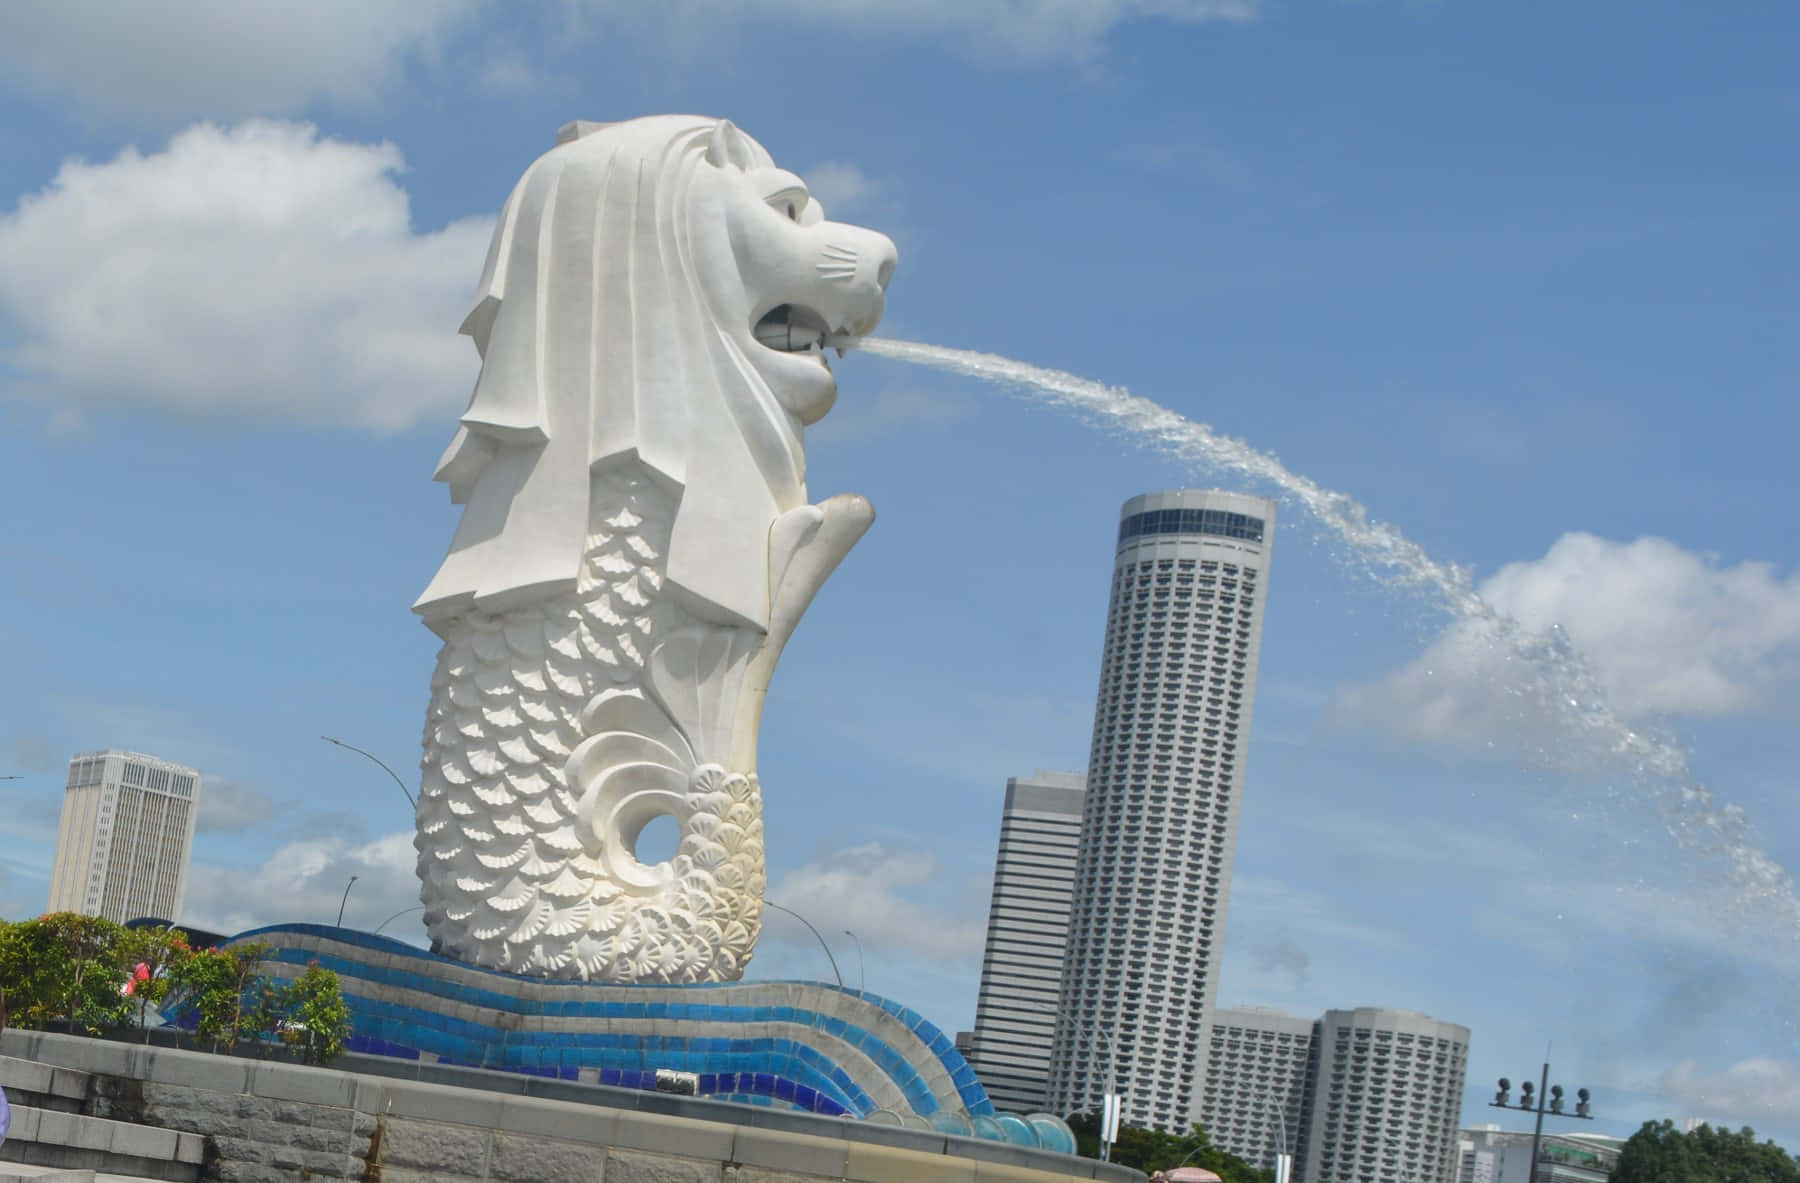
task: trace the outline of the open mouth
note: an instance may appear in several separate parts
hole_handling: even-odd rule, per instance
[[[814,310],[800,305],[782,304],[769,311],[753,328],[753,336],[763,346],[780,352],[814,354],[829,369],[825,354],[827,344],[837,345],[841,356],[843,335],[833,333],[824,318]]]

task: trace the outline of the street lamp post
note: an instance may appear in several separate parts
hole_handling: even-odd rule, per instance
[[[420,905],[401,910],[391,915],[382,921],[373,932],[378,935],[387,924],[403,915],[410,913],[424,910],[425,905]]]
[[[843,984],[842,977],[834,957],[819,931],[804,916],[765,897],[764,902],[767,906],[791,915],[798,919],[811,931],[822,947],[833,969],[837,984],[841,990]]]
[[[341,928],[344,911],[347,903],[347,898],[351,888],[357,880],[359,876],[353,874],[346,885],[340,903],[340,908],[337,916],[336,927]]]
[[[1107,1054],[1107,1067],[1103,1082],[1102,1108],[1100,1118],[1100,1161],[1110,1162],[1110,1148],[1116,1138],[1118,1125],[1121,1119],[1122,1099],[1113,1092],[1113,1084],[1115,1077],[1115,1057],[1116,1049],[1110,1034],[1102,1028],[1095,1028],[1095,1035],[1104,1042]]]
[[[373,754],[361,748],[332,737],[322,735],[320,738],[335,745],[360,754],[382,768],[395,782],[416,812],[417,808],[416,800],[404,782],[394,770]]]
[[[1535,1108],[1535,1121],[1530,1153],[1528,1183],[1536,1183],[1544,1117],[1547,1111],[1552,1116],[1591,1120],[1589,1089],[1582,1087],[1577,1089],[1576,1111],[1568,1114],[1564,1109],[1564,1090],[1560,1084],[1551,1085],[1548,1080],[1549,1066],[1547,1059],[1542,1067],[1540,1082],[1535,1091],[1529,1080],[1521,1081],[1518,1109],[1531,1112]],[[1490,1107],[1509,1109],[1511,1081],[1503,1076],[1498,1081],[1498,1089]]]
[[[859,981],[859,996],[866,992],[866,976],[863,950],[860,940],[852,930],[844,929],[844,934],[850,936],[855,943],[858,955]]]
[[[1293,1156],[1289,1147],[1288,1136],[1285,1126],[1285,1114],[1281,1106],[1272,1100],[1270,1106],[1277,1116],[1281,1142],[1276,1158],[1276,1165],[1274,1183],[1289,1183]]]

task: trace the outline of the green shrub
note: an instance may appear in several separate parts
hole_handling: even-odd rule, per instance
[[[256,976],[256,969],[270,949],[267,944],[247,942],[224,949],[212,948],[194,951],[175,968],[171,984],[182,992],[182,1002],[193,1007],[197,1015],[196,1035],[212,1041],[214,1052],[222,1041],[229,1053],[241,1039],[265,1039],[271,1036],[279,1016],[264,1002],[268,984]]]
[[[70,1032],[97,1032],[126,1025],[128,1006],[122,991],[127,977],[123,965],[125,929],[105,918],[66,912],[0,925],[0,989],[4,994],[9,1020],[21,1026],[40,1028],[61,1017]]]
[[[280,1029],[282,1040],[301,1052],[304,1063],[326,1064],[340,1055],[351,1028],[350,1011],[343,998],[338,977],[333,971],[319,967],[315,960],[303,974],[282,989],[280,1002],[284,1015]]]

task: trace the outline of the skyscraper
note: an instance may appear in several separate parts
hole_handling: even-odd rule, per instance
[[[1006,784],[972,1050],[968,1057],[995,1105],[1003,1111],[1032,1112],[1045,1108],[1050,1049],[1059,999],[1071,896],[1081,824],[1084,777],[1078,773],[1039,772],[1030,778],[1010,778]]]
[[[1306,1183],[1382,1183],[1410,1180],[1426,1183],[1450,1179],[1459,1167],[1457,1125],[1463,1099],[1469,1029],[1412,1012],[1379,1008],[1327,1011],[1317,1025],[1314,1040],[1313,1096],[1299,1147],[1295,1176]]]
[[[197,770],[131,751],[107,750],[76,755],[70,762],[51,880],[49,910],[81,912],[121,922],[142,917],[177,920],[184,896],[201,779]]]
[[[1205,1073],[1207,1014],[1213,1004],[1249,735],[1275,510],[1267,499],[1214,491],[1175,490],[1148,494],[1126,501],[1121,514],[1096,710],[1058,1027],[1051,1059],[1050,1106],[1058,1112],[1097,1112],[1108,1085],[1124,1093],[1125,1123],[1180,1132],[1193,1120],[1196,1082]]]
[[[1207,1071],[1198,1088],[1196,1119],[1206,1128],[1213,1144],[1265,1170],[1274,1170],[1276,1153],[1293,1153],[1308,1112],[1310,1075],[1316,1022],[1261,1008],[1215,1009],[1210,1015]]]

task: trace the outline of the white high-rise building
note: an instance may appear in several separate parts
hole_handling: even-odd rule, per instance
[[[1440,1183],[1454,1178],[1460,1166],[1457,1125],[1463,1101],[1469,1029],[1412,1012],[1379,1008],[1327,1011],[1316,1027],[1312,1100],[1297,1157],[1296,1179],[1309,1183]]]
[[[1218,1009],[1210,1015],[1208,1069],[1199,1085],[1197,1121],[1206,1129],[1213,1144],[1263,1169],[1273,1171],[1277,1153],[1293,1153],[1302,1130],[1309,1101],[1310,1065],[1316,1022],[1264,1008]]]
[[[1050,1108],[1060,1113],[1097,1112],[1108,1085],[1124,1095],[1124,1122],[1171,1132],[1185,1131],[1195,1116],[1195,1087],[1206,1069],[1206,1019],[1213,1004],[1248,745],[1274,523],[1274,503],[1263,498],[1215,491],[1178,490],[1147,494],[1127,501],[1121,515],[1098,694],[1058,1027],[1051,1059]]]
[[[1039,772],[1030,778],[1010,778],[1006,785],[972,1048],[968,1056],[990,1098],[999,1110],[1026,1113],[1044,1109],[1051,1042],[1059,1000],[1070,903],[1080,831],[1085,777],[1079,773]]]
[[[116,749],[79,754],[71,759],[51,880],[49,910],[99,915],[118,922],[144,917],[178,920],[185,891],[201,778],[197,770],[146,755]]]

